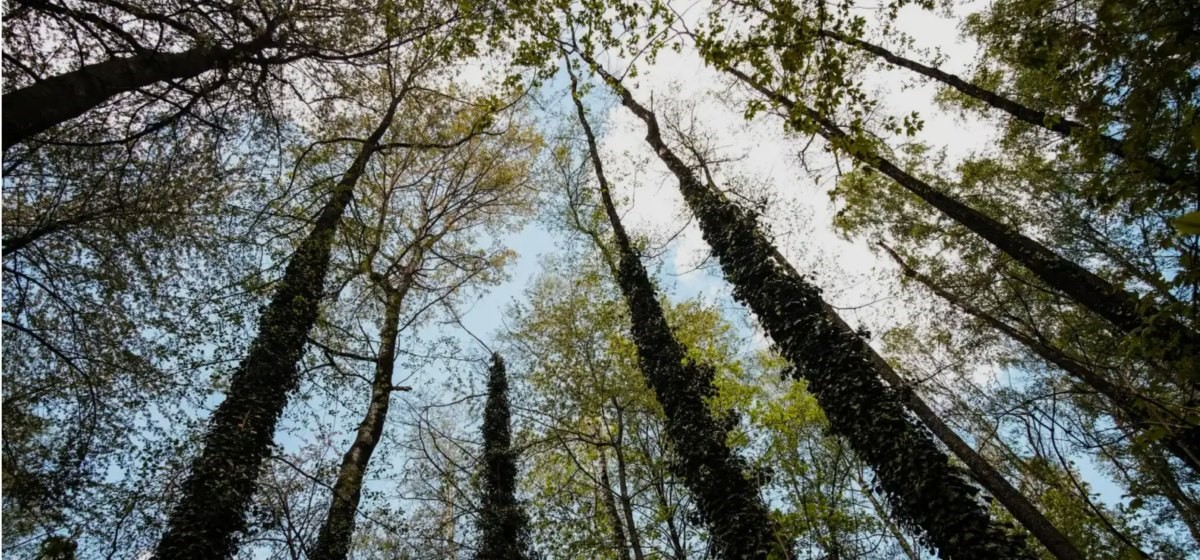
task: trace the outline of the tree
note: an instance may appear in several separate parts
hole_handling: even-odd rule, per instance
[[[334,187],[327,203],[323,206],[312,229],[291,258],[276,293],[260,320],[259,333],[246,357],[232,377],[227,397],[214,413],[202,454],[194,460],[190,475],[184,485],[184,495],[172,514],[170,526],[157,549],[158,558],[208,557],[231,554],[236,548],[231,537],[244,526],[244,513],[253,492],[260,465],[267,456],[277,420],[297,382],[297,367],[310,329],[316,321],[319,302],[322,297],[334,234],[353,195],[353,190],[392,121],[402,97],[393,93],[381,121],[365,140],[350,167]]]
[[[400,17],[400,6],[386,16],[393,24],[366,34],[342,34],[338,27],[365,24],[358,4],[299,4],[284,6],[257,5],[252,9],[213,1],[170,8],[136,1],[68,2],[30,0],[23,2],[6,22],[7,29],[31,40],[46,33],[64,42],[81,35],[88,38],[74,43],[82,63],[78,68],[45,77],[46,65],[35,49],[23,49],[5,61],[20,72],[13,81],[19,86],[3,94],[8,109],[3,120],[4,150],[81,115],[115,97],[167,82],[162,95],[184,92],[176,110],[129,133],[134,138],[190,114],[218,89],[246,80],[253,96],[270,85],[263,83],[280,66],[299,60],[351,60],[398,47],[450,22],[434,20],[430,27],[406,29],[393,23]],[[195,83],[194,78],[214,71],[221,74],[211,81]],[[194,88],[182,85],[191,81]]]
[[[930,544],[947,558],[975,554],[1026,559],[1030,555],[1023,543],[1004,532],[974,498],[978,491],[962,477],[924,431],[909,419],[896,393],[885,386],[870,363],[863,339],[830,321],[818,289],[798,277],[789,275],[774,261],[776,252],[758,231],[752,215],[730,203],[711,186],[705,186],[663,141],[654,114],[635,101],[629,91],[593,61],[587,60],[617,94],[625,106],[647,125],[647,141],[680,182],[680,189],[734,289],[736,298],[747,303],[796,369],[794,373],[805,377],[836,432],[851,441],[853,450],[875,469],[899,513],[923,530]],[[934,503],[942,505],[934,512],[927,507]],[[859,413],[864,410],[874,411],[869,417]]]
[[[499,354],[493,354],[488,381],[488,397],[484,412],[483,435],[483,491],[480,516],[480,544],[475,557],[484,560],[504,560],[528,558],[527,519],[515,496],[517,472],[516,457],[512,448],[507,376],[504,363]]]
[[[707,409],[703,399],[712,395],[713,367],[691,360],[667,323],[656,296],[654,287],[621,223],[610,192],[594,137],[578,92],[577,81],[568,61],[567,71],[572,83],[571,94],[586,138],[602,201],[618,246],[618,259],[613,273],[628,306],[632,332],[642,370],[667,415],[667,431],[679,456],[677,471],[695,497],[700,510],[712,530],[718,553],[725,558],[767,558],[777,554],[788,555],[790,545],[779,541],[755,483],[745,475],[745,463],[728,449],[726,431]]]
[[[412,390],[393,383],[398,337],[437,304],[450,306],[451,298],[473,286],[493,282],[508,259],[502,248],[488,253],[473,246],[475,230],[498,229],[525,211],[529,160],[540,140],[516,120],[495,136],[473,134],[481,117],[494,111],[487,99],[455,114],[430,108],[441,100],[423,97],[407,106],[415,116],[424,106],[428,125],[445,127],[421,145],[439,146],[439,137],[457,138],[436,149],[379,154],[379,171],[364,179],[366,193],[348,234],[352,253],[362,261],[350,265],[350,273],[365,273],[366,286],[362,288],[377,300],[381,310],[378,345],[372,357],[345,351],[346,344],[319,344],[331,364],[340,357],[373,364],[369,403],[337,475],[329,511],[310,557],[344,560],[349,552],[365,475],[372,456],[384,433],[393,392]],[[354,330],[348,324],[320,330],[332,337]],[[357,319],[366,311],[359,307],[351,313]]]

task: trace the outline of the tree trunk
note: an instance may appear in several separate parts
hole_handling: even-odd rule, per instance
[[[45,79],[3,95],[2,135],[4,150],[51,127],[81,115],[114,96],[166,80],[185,80],[211,70],[227,68],[241,56],[263,50],[269,43],[269,37],[263,36],[249,43],[232,48],[196,47],[182,52],[172,53],[150,52],[129,57],[113,58]]]
[[[594,62],[584,57],[616,91],[623,104],[647,125],[646,141],[677,178],[683,196],[733,288],[735,298],[749,306],[794,369],[792,375],[808,380],[808,387],[828,417],[833,431],[846,438],[856,453],[872,466],[904,520],[922,529],[944,558],[1034,558],[1027,546],[995,523],[975,496],[979,492],[949,463],[949,459],[905,412],[897,392],[885,386],[870,359],[866,342],[830,321],[819,289],[775,263],[774,248],[758,230],[755,217],[728,201],[720,192],[701,183],[692,170],[663,142],[656,116],[636,101],[627,89]]]
[[[226,397],[213,414],[201,454],[193,460],[189,476],[182,485],[182,498],[173,510],[155,555],[159,560],[230,558],[238,549],[232,537],[245,528],[245,511],[254,492],[261,464],[269,454],[275,428],[290,395],[299,383],[297,367],[309,332],[316,320],[336,229],[375,148],[392,121],[400,99],[396,98],[324,205],[312,229],[290,259],[274,297],[261,318],[258,331],[246,357],[232,375]]]
[[[630,554],[623,528],[622,517],[617,507],[608,471],[606,458],[602,450],[597,462],[599,468],[601,488],[599,489],[607,514],[612,521],[614,547],[618,550],[621,560],[631,560]]]
[[[897,390],[904,403],[951,452],[968,467],[975,481],[994,496],[1010,513],[1023,526],[1059,560],[1084,560],[1084,556],[1040,511],[1033,503],[948,425],[875,350],[868,345],[864,345],[871,364],[888,385]],[[827,319],[837,328],[848,335],[854,335],[854,331],[828,303],[821,302]],[[800,277],[799,272],[776,250],[773,256],[792,277]]]
[[[1146,167],[1155,181],[1168,185],[1180,183],[1195,187],[1200,183],[1196,176],[1186,173],[1177,172],[1155,157],[1142,154],[1130,155],[1130,150],[1124,141],[1096,131],[1079,122],[1038,110],[969,82],[957,76],[898,55],[884,48],[836,31],[821,29],[816,32],[819,36],[835,40],[877,56],[896,66],[905,68],[949,86],[963,94],[1003,111],[1021,121],[1068,137],[1073,136],[1077,137],[1093,134],[1104,151],[1112,155]]]
[[[694,496],[697,507],[712,533],[712,542],[721,557],[730,560],[766,559],[773,554],[790,554],[789,547],[776,538],[768,510],[760,497],[757,483],[746,475],[747,465],[727,446],[727,433],[708,408],[705,398],[713,393],[713,367],[691,361],[667,323],[648,274],[635,253],[613,204],[594,139],[578,94],[575,76],[571,72],[572,96],[585,132],[604,207],[613,228],[619,249],[617,282],[625,298],[630,315],[632,337],[635,343],[642,372],[665,412],[667,433],[679,457],[673,468]]]
[[[515,498],[517,473],[516,454],[511,445],[510,410],[508,400],[508,383],[504,362],[498,354],[493,354],[488,383],[488,398],[485,406],[482,430],[483,446],[482,498],[480,504],[480,531],[479,546],[476,556],[476,560],[520,560],[528,558],[526,517]]]
[[[633,550],[635,560],[646,560],[642,547],[633,512],[632,499],[628,486],[628,480],[624,449],[624,438],[625,430],[623,410],[617,406],[617,419],[618,433],[614,447],[617,464],[617,472],[619,495],[626,526],[628,530],[630,544]]]
[[[887,175],[907,190],[989,242],[1031,271],[1049,286],[1065,294],[1076,302],[1105,319],[1122,332],[1142,338],[1139,351],[1145,358],[1166,360],[1175,370],[1178,381],[1190,390],[1200,378],[1196,353],[1200,346],[1200,334],[1133,294],[1119,288],[1075,263],[1063,258],[1038,242],[987,216],[902,170],[886,158],[868,148],[856,147],[850,136],[833,122],[811,109],[763,86],[736,68],[725,68],[728,72],[791,112],[793,116],[810,120],[818,124],[818,133],[836,147],[848,151],[853,157]]]
[[[1200,429],[1193,425],[1173,426],[1155,420],[1150,412],[1158,407],[1119,385],[1107,379],[1058,349],[1041,342],[996,318],[937,285],[933,280],[909,266],[889,246],[879,244],[902,269],[905,275],[915,279],[936,294],[966,313],[977,318],[989,326],[1003,333],[1026,347],[1036,355],[1054,365],[1105,397],[1113,404],[1124,421],[1132,427],[1141,431],[1157,426],[1167,429],[1169,433],[1160,440],[1168,450],[1196,472],[1200,474],[1200,453]]]
[[[324,523],[320,530],[317,542],[309,556],[310,560],[344,560],[348,556],[355,527],[363,480],[372,455],[382,435],[388,412],[391,394],[395,389],[392,383],[400,313],[403,301],[410,286],[414,267],[410,266],[398,289],[387,289],[384,315],[380,328],[380,342],[367,412],[357,430],[355,439],[350,448],[344,455],[334,487],[332,501]]]

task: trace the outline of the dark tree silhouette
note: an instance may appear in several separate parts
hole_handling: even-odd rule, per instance
[[[480,540],[476,560],[524,560],[530,558],[526,515],[516,498],[517,454],[512,447],[507,373],[504,362],[499,354],[493,354],[488,383],[488,394],[482,427],[483,447],[482,497],[479,523]]]
[[[726,440],[728,429],[710,411],[704,399],[714,393],[712,367],[691,360],[666,321],[653,284],[620,221],[603,169],[595,139],[578,93],[577,80],[568,61],[567,68],[571,81],[573,100],[586,137],[604,208],[613,229],[619,255],[615,275],[630,312],[631,329],[642,371],[666,414],[667,432],[679,457],[673,468],[696,499],[698,507],[710,529],[720,557],[730,559],[765,559],[775,554],[790,554],[789,546],[776,537],[769,513],[759,494],[758,484],[748,476],[746,463],[729,448]]]

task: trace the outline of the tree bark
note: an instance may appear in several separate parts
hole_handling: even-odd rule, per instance
[[[868,356],[868,347],[862,339],[831,322],[818,288],[776,264],[773,247],[757,228],[756,218],[727,200],[719,191],[700,182],[696,175],[663,141],[655,115],[633,99],[629,90],[586,55],[581,55],[610,85],[626,107],[647,125],[646,141],[677,178],[683,196],[733,288],[735,298],[748,305],[794,368],[794,376],[804,378],[829,420],[833,431],[846,438],[856,453],[872,466],[904,520],[922,529],[942,556],[949,559],[986,558],[1033,559],[1032,553],[1023,542],[998,526],[976,498],[978,490],[970,484],[921,428],[907,416],[896,391],[884,385]]]
[[[382,435],[390,404],[390,396],[396,389],[392,384],[400,314],[403,302],[411,285],[411,280],[418,258],[406,271],[399,287],[385,290],[386,296],[384,316],[380,325],[380,343],[367,411],[357,429],[355,440],[344,455],[333,490],[332,501],[324,523],[319,532],[317,542],[309,556],[310,560],[343,560],[348,557],[365,475],[372,455]]]
[[[2,136],[4,150],[51,127],[81,115],[114,96],[162,81],[188,79],[212,70],[227,68],[244,55],[260,51],[269,44],[269,37],[263,36],[246,44],[231,48],[215,47],[196,47],[182,52],[172,53],[151,52],[128,57],[116,57],[42,80],[3,95]]]
[[[818,133],[836,147],[848,151],[852,156],[894,180],[904,188],[989,242],[1031,271],[1049,286],[1065,294],[1085,308],[1102,317],[1123,333],[1142,338],[1140,353],[1149,359],[1164,359],[1176,372],[1177,380],[1190,390],[1195,387],[1200,375],[1197,352],[1200,348],[1200,334],[1133,294],[1117,287],[1079,265],[1063,258],[1045,246],[932,187],[927,183],[904,171],[887,159],[868,148],[855,147],[849,135],[834,123],[812,109],[764,86],[736,68],[724,69],[772,101],[789,110],[793,116],[810,120],[818,124]]]
[[[297,368],[308,334],[316,320],[330,258],[334,234],[375,149],[393,120],[400,98],[395,98],[320,212],[311,230],[292,256],[274,296],[260,320],[258,332],[247,355],[232,375],[225,400],[216,408],[206,434],[202,453],[192,461],[191,472],[182,485],[182,499],[176,505],[154,556],[160,560],[205,559],[233,556],[238,546],[232,536],[245,528],[245,511],[254,492],[261,465],[269,454],[276,424],[299,380]]]
[[[1058,560],[1085,560],[1083,554],[1040,511],[1033,503],[948,425],[941,418],[884,359],[868,345],[864,345],[871,363],[880,376],[899,393],[907,408],[912,411],[933,434],[961,461],[967,466],[976,482],[989,492]],[[828,319],[837,328],[850,336],[855,332],[830,305],[823,303],[824,311]],[[774,257],[794,278],[800,275],[779,252],[775,250]]]
[[[880,247],[901,267],[905,275],[918,281],[946,301],[1024,346],[1036,355],[1059,368],[1103,396],[1113,404],[1125,422],[1142,431],[1155,426],[1162,426],[1169,431],[1161,440],[1165,448],[1198,473],[1200,473],[1200,461],[1197,452],[1200,448],[1200,431],[1194,425],[1176,426],[1168,425],[1154,419],[1149,411],[1157,407],[1154,403],[1149,402],[1116,383],[1109,380],[1056,348],[1041,342],[969,303],[963,299],[936,284],[932,279],[909,266],[889,247],[881,243]]]
[[[768,509],[761,499],[757,483],[746,475],[747,465],[727,446],[727,433],[708,408],[705,398],[713,393],[713,368],[691,360],[667,323],[653,285],[621,223],[612,200],[595,141],[577,90],[577,81],[567,62],[572,84],[572,97],[585,133],[604,208],[613,228],[619,250],[617,281],[630,312],[631,334],[636,346],[641,370],[665,412],[667,433],[679,457],[673,468],[695,498],[697,507],[712,533],[712,542],[719,557],[729,560],[765,560],[775,554],[790,556],[790,547],[777,539]]]

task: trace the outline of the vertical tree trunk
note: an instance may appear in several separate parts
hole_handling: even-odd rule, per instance
[[[624,449],[624,440],[625,428],[623,411],[618,405],[617,409],[617,427],[618,433],[614,447],[617,464],[618,485],[621,505],[629,537],[635,560],[646,560],[642,547],[633,512],[632,499],[628,486],[628,480]]]
[[[334,234],[353,195],[353,191],[376,147],[392,121],[400,99],[396,97],[325,204],[311,230],[291,258],[273,298],[259,322],[259,329],[246,357],[232,375],[226,397],[213,414],[201,454],[193,460],[190,473],[182,487],[182,498],[173,510],[155,555],[159,560],[230,558],[237,550],[232,536],[245,528],[245,511],[255,490],[261,464],[269,454],[275,428],[290,395],[299,383],[297,367],[309,332],[315,322],[327,272]]]
[[[317,542],[309,556],[310,560],[344,560],[348,556],[356,522],[356,517],[361,496],[364,477],[372,455],[382,435],[388,413],[392,391],[398,390],[392,383],[400,314],[403,302],[412,282],[412,277],[420,261],[419,255],[407,268],[399,286],[383,288],[385,295],[384,315],[380,327],[380,341],[368,409],[357,429],[355,439],[343,458],[333,490],[332,501],[324,523],[319,532]]]
[[[1059,367],[1065,372],[1105,397],[1116,407],[1119,416],[1135,429],[1142,431],[1157,426],[1167,429],[1169,433],[1161,439],[1164,447],[1195,471],[1200,474],[1200,455],[1196,454],[1200,447],[1200,429],[1193,425],[1170,425],[1154,419],[1150,411],[1159,408],[1154,404],[1146,401],[1127,389],[1111,381],[1057,349],[1041,342],[992,316],[939,286],[931,279],[909,266],[889,246],[879,244],[902,269],[905,275],[916,280],[953,305],[1018,342],[1046,361]]]
[[[484,441],[482,484],[483,494],[480,507],[480,542],[476,556],[477,560],[520,560],[528,558],[526,516],[515,499],[517,472],[516,453],[512,448],[507,376],[504,363],[499,354],[493,354],[488,383],[488,395],[485,407],[482,431]]]
[[[856,453],[874,469],[902,519],[922,529],[945,559],[988,558],[1033,559],[1027,545],[998,526],[975,496],[979,492],[949,462],[948,458],[906,413],[895,390],[886,387],[871,361],[866,342],[831,321],[819,290],[801,277],[790,274],[775,261],[774,249],[757,228],[756,218],[727,200],[720,192],[701,183],[694,173],[663,141],[655,115],[637,102],[628,90],[588,57],[584,59],[604,77],[626,106],[647,125],[647,142],[677,178],[683,196],[733,288],[735,298],[748,305],[794,368],[793,375],[808,380],[808,387],[828,417],[833,431],[846,438]]]
[[[269,43],[269,37],[263,36],[244,45],[232,48],[197,47],[178,53],[150,52],[129,57],[113,58],[45,79],[3,95],[2,136],[4,150],[51,127],[81,115],[114,96],[163,81],[189,79],[211,70],[227,68],[241,56],[263,50]]]
[[[577,90],[577,83],[568,61],[573,99],[586,136],[604,207],[613,228],[619,250],[617,282],[627,303],[631,321],[631,333],[637,349],[641,370],[665,412],[667,433],[679,457],[673,468],[694,496],[697,507],[712,533],[712,543],[720,557],[730,560],[766,559],[773,554],[790,555],[790,547],[777,539],[769,513],[759,494],[757,483],[747,476],[745,463],[730,449],[726,440],[727,432],[712,415],[704,398],[713,393],[712,379],[715,372],[711,367],[692,361],[667,324],[650,278],[637,256],[615,210],[593,135]]]
[[[806,119],[818,124],[818,133],[837,148],[848,151],[852,156],[896,181],[902,187],[989,242],[1027,268],[1045,283],[1106,320],[1122,332],[1141,338],[1139,352],[1147,358],[1164,360],[1174,368],[1178,382],[1191,390],[1200,378],[1197,352],[1200,348],[1200,335],[1148,302],[1142,302],[1136,295],[1121,289],[1079,265],[1063,258],[1045,246],[932,187],[927,183],[904,171],[889,160],[868,148],[857,145],[845,131],[816,111],[762,85],[736,68],[724,69],[787,110],[796,118]]]
[[[611,520],[613,528],[613,536],[614,546],[619,553],[621,560],[631,560],[630,554],[623,528],[622,517],[618,510],[610,479],[608,472],[606,456],[601,449],[599,460],[597,460],[600,477],[600,486],[599,491],[608,516]]]

